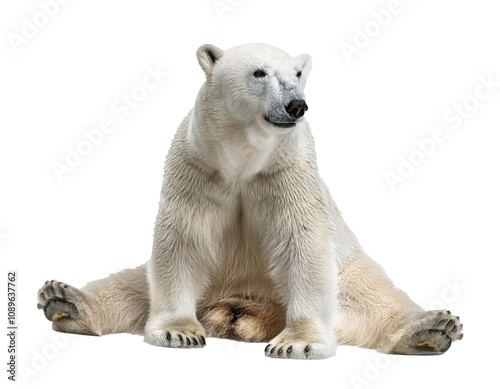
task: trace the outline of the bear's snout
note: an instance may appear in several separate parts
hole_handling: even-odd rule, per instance
[[[305,101],[306,100],[293,99],[295,100],[291,100],[289,104],[285,107],[286,112],[290,115],[291,118],[296,119],[297,119],[303,116],[306,110],[307,112],[308,108],[308,107]]]

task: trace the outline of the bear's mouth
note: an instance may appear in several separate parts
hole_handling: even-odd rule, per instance
[[[270,120],[266,115],[264,118],[267,122],[268,122],[277,127],[282,128],[290,128],[296,125],[296,122],[274,122]]]

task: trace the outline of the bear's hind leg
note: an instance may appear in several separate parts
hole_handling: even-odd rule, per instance
[[[348,264],[339,274],[339,306],[338,319],[335,330],[340,344],[344,344],[375,349],[383,353],[438,355],[447,351],[453,341],[462,339],[462,325],[459,321],[459,317],[451,315],[450,311],[426,311],[411,300],[405,292],[396,288],[381,267],[366,255],[362,256]]]
[[[81,289],[76,288],[64,283],[53,280],[46,282],[38,292],[38,308],[43,310],[47,319],[53,322],[54,331],[90,335],[101,335],[126,332],[136,334],[142,334],[149,310],[149,293],[145,265],[134,269],[129,269],[111,275],[107,278],[91,282]]]

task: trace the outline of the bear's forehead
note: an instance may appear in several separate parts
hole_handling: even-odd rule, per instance
[[[229,57],[246,58],[250,60],[277,60],[287,62],[293,58],[289,54],[282,50],[278,48],[268,44],[260,43],[251,43],[248,44],[237,46],[230,49],[226,50],[226,55]]]

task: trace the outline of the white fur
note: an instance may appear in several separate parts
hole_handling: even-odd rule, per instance
[[[284,107],[293,99],[304,99],[303,89],[307,72],[298,78],[297,73],[303,70],[310,60],[309,56],[291,57],[281,51],[266,45],[255,44],[238,47],[223,53],[214,53],[214,47],[202,48],[197,52],[207,76],[207,81],[200,91],[186,129],[181,126],[173,147],[184,148],[184,153],[167,158],[163,194],[167,211],[160,208],[155,235],[155,249],[149,266],[152,302],[150,318],[146,325],[146,341],[156,344],[156,331],[166,331],[179,320],[196,320],[196,302],[203,293],[210,292],[209,275],[217,279],[217,274],[235,255],[240,260],[232,266],[231,278],[241,278],[248,292],[279,300],[286,307],[287,337],[284,341],[293,344],[298,335],[290,330],[298,322],[306,320],[317,328],[316,337],[308,341],[318,345],[312,354],[319,358],[334,354],[336,341],[332,330],[335,299],[335,264],[332,243],[332,221],[329,215],[327,196],[315,164],[312,139],[307,122],[301,118],[293,128],[282,128],[266,121],[266,117],[279,124],[290,119]],[[184,180],[197,180],[193,175],[182,177],[175,167],[179,164],[196,164],[219,181],[217,187],[224,193],[219,204],[207,203],[207,197],[211,198],[210,188],[193,183],[180,197],[178,186]],[[263,278],[260,286],[252,285],[239,274],[246,265],[244,261],[248,249],[258,253]],[[245,242],[246,248],[239,250],[241,235],[232,235],[233,228],[251,230],[256,240]],[[255,70],[262,70],[266,77],[255,77]],[[243,213],[246,217],[245,221],[238,219]],[[212,284],[212,292],[218,288]]]
[[[325,358],[334,354],[337,342],[399,353],[433,353],[446,351],[451,340],[461,339],[458,318],[450,316],[443,322],[443,312],[426,312],[393,285],[380,266],[367,256],[344,221],[318,171],[313,138],[307,121],[302,117],[292,126],[285,108],[290,100],[305,100],[304,89],[312,60],[307,53],[293,58],[281,50],[265,44],[249,44],[224,51],[212,45],[202,45],[196,54],[207,79],[201,88],[194,107],[179,127],[166,160],[158,214],[155,229],[152,257],[147,266],[147,278],[143,266],[88,284],[81,292],[74,288],[67,305],[74,304],[81,313],[68,309],[68,315],[48,309],[55,286],[43,286],[38,302],[58,331],[101,334],[125,331],[144,334],[146,342],[159,346],[176,347],[200,346],[206,334],[202,321],[209,335],[239,337],[245,340],[261,340],[273,335],[265,354],[272,357],[305,358]],[[250,313],[231,322],[229,316],[244,309]],[[57,307],[64,306],[60,292]]]

